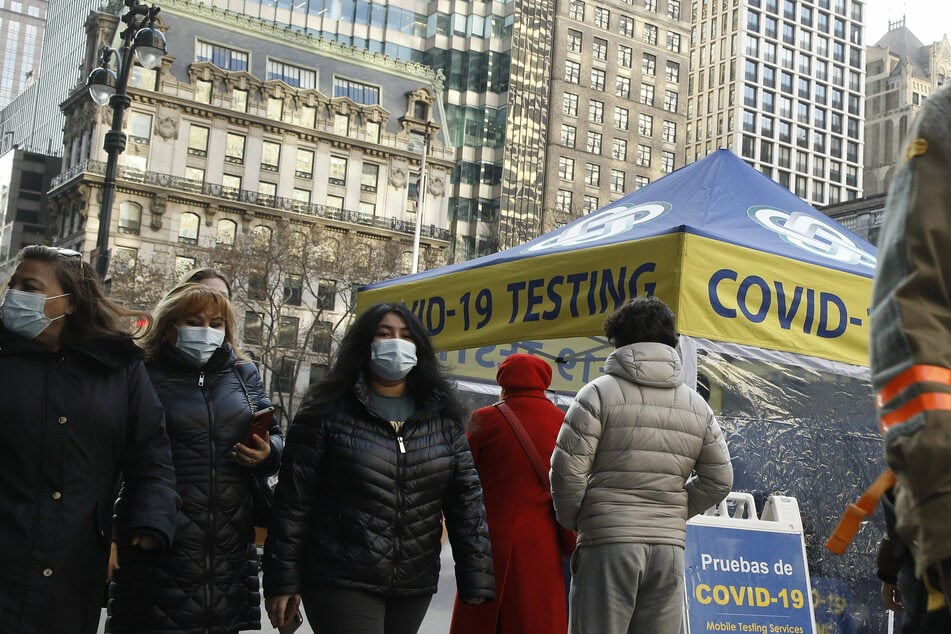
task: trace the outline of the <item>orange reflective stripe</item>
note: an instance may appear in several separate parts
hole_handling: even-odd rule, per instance
[[[836,528],[825,543],[825,547],[836,555],[842,555],[849,544],[853,541],[862,521],[872,513],[884,493],[896,483],[895,473],[890,469],[886,469],[868,488],[855,503],[849,505]]]
[[[880,418],[880,429],[883,434],[892,426],[906,422],[911,418],[926,411],[943,410],[951,410],[951,394],[947,393],[931,393],[921,394],[899,408],[885,415]]]
[[[878,392],[876,399],[879,409],[900,393],[915,383],[923,382],[938,383],[951,386],[951,369],[930,365],[915,365],[900,373]]]

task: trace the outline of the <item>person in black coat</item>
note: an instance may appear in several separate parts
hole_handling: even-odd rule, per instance
[[[76,251],[31,245],[18,254],[18,265],[0,305],[0,381],[5,403],[0,418],[4,441],[0,444],[0,628],[6,634],[84,634],[98,631],[112,539],[121,547],[122,555],[137,558],[167,548],[173,539],[178,505],[169,441],[164,429],[164,413],[124,319],[134,316],[104,297],[95,273]],[[120,475],[124,478],[118,502],[115,497]]]
[[[252,411],[271,407],[256,367],[244,358],[234,345],[235,322],[232,308],[225,295],[203,284],[187,283],[172,290],[155,308],[152,323],[142,342],[151,379],[165,408],[182,506],[173,548],[156,561],[123,566],[115,573],[108,622],[110,632],[162,632],[227,633],[260,628],[260,604],[251,489],[252,478],[270,475],[278,469],[283,443],[279,425],[274,422],[264,438],[254,436],[245,444]]]
[[[452,395],[452,386],[442,372],[429,336],[411,312],[403,305],[378,303],[359,316],[345,334],[326,379],[311,388],[290,428],[265,547],[264,574],[266,605],[273,627],[282,627],[296,617],[301,599],[314,631],[332,633],[357,631],[378,634],[412,634],[418,631],[438,582],[443,516],[452,548],[460,600],[474,604],[495,599],[492,557],[479,479],[466,441],[461,413]]]

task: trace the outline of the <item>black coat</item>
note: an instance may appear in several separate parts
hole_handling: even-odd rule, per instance
[[[320,414],[306,408],[298,413],[288,435],[264,556],[265,596],[300,593],[303,588],[323,585],[355,589],[391,596],[422,596],[436,592],[439,571],[443,513],[452,547],[458,588],[462,597],[494,599],[491,550],[479,481],[461,424],[444,416],[439,395],[431,395],[405,423],[400,439],[388,422],[368,409],[366,387],[362,384]]]
[[[242,383],[247,387],[256,410],[271,406],[255,366],[248,362],[237,362],[229,345],[217,351],[203,368],[197,369],[167,345],[156,360],[147,364],[156,391],[165,406],[182,507],[173,548],[150,567],[149,562],[120,568],[113,585],[108,628],[113,632],[231,632],[247,629],[260,629],[260,601],[250,486],[252,472],[237,463],[231,454],[235,444],[243,440],[249,427],[251,410]],[[275,473],[279,464],[284,441],[276,421],[270,431],[271,452],[266,463],[254,473]]]
[[[5,330],[0,324],[0,384],[4,393],[0,421],[4,441],[0,443],[0,632],[38,634],[96,632],[101,611],[110,543],[114,528],[119,539],[128,544],[132,528],[172,542],[178,501],[162,407],[149,381],[139,350],[130,339],[89,339],[77,345],[65,345],[58,351]],[[119,472],[124,473],[123,499],[114,505]]]

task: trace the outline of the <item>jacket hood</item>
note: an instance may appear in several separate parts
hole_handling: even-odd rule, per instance
[[[608,356],[605,362],[605,373],[622,378],[637,384],[655,387],[674,387],[683,383],[683,371],[679,355],[675,349],[665,344],[649,342],[642,342],[620,347]]]
[[[507,396],[510,396],[517,392],[530,391],[537,391],[544,392],[551,384],[553,372],[551,366],[543,360],[530,354],[518,353],[509,356],[499,364],[496,378],[497,382]]]
[[[131,337],[118,336],[110,337],[101,336],[89,338],[76,342],[64,342],[60,351],[72,351],[80,354],[102,365],[113,369],[121,367],[143,358],[143,354],[141,350],[133,341]],[[55,354],[54,350],[40,343],[9,331],[0,322],[0,348],[5,352],[30,353],[46,353]]]

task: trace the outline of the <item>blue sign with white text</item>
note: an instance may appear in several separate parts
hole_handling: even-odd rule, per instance
[[[691,634],[714,632],[748,632],[770,634],[813,634],[814,630],[807,570],[801,533],[785,533],[714,526],[688,524],[685,559],[689,630]]]

